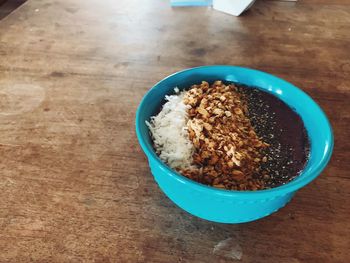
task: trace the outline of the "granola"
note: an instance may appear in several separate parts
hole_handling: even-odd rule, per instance
[[[195,149],[193,156],[193,162],[195,168],[178,169],[180,173],[189,178],[196,181],[219,188],[235,190],[258,190],[264,188],[264,182],[263,178],[267,176],[265,172],[261,171],[260,164],[268,159],[262,153],[264,148],[268,147],[268,144],[258,137],[247,115],[248,111],[246,102],[242,96],[238,91],[236,86],[232,84],[226,85],[221,81],[216,81],[210,86],[207,82],[203,81],[200,85],[193,85],[186,93],[183,100],[188,107],[188,114],[189,118],[187,125],[189,137],[193,144]]]

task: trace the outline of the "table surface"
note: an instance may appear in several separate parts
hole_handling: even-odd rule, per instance
[[[309,262],[349,262],[350,254],[350,143],[349,136],[350,114],[350,3],[346,1],[330,1],[312,0],[295,3],[275,1],[259,1],[244,16],[237,18],[206,8],[170,8],[167,1],[118,1],[30,0],[0,22],[0,245],[0,262],[233,262],[239,258],[244,262],[284,262],[288,263]],[[255,222],[237,225],[216,224],[196,218],[179,209],[159,190],[150,173],[146,159],[137,142],[134,130],[135,111],[143,95],[155,83],[164,77],[181,69],[208,64],[227,64],[247,66],[269,72],[290,81],[311,95],[323,108],[329,117],[335,133],[335,150],[330,164],[318,179],[298,192],[290,204],[273,215]]]

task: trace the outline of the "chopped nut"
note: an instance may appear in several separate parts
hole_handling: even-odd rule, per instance
[[[243,114],[242,110],[239,108],[234,108],[234,110],[235,114],[239,115]]]
[[[245,176],[244,173],[240,172],[242,171],[235,170],[232,172],[232,176],[233,175],[235,179],[240,181],[244,179]]]
[[[200,157],[204,159],[206,159],[206,158],[210,157],[210,152],[208,151],[202,151]]]
[[[209,131],[212,130],[212,126],[208,123],[204,123],[203,125],[205,129]]]
[[[255,140],[254,143],[255,148],[256,147],[260,147],[263,146],[262,142],[259,140]]]
[[[234,85],[225,85],[220,81],[216,81],[211,87],[206,81],[199,85],[193,85],[184,99],[184,103],[191,106],[188,110],[189,118],[187,125],[190,139],[195,147],[195,152],[193,156],[193,163],[203,168],[195,170],[182,172],[184,175],[194,180],[220,188],[240,190],[256,190],[264,187],[264,181],[255,178],[254,174],[259,171],[259,166],[261,162],[267,161],[267,158],[261,156],[260,150],[268,145],[259,138],[255,132],[247,116],[247,107],[244,101]]]
[[[231,174],[243,176],[244,175],[243,172],[242,172],[238,170],[235,170],[231,172],[233,173]]]
[[[256,137],[256,134],[254,130],[250,130],[252,131],[249,131],[249,135],[253,138]]]
[[[209,115],[208,111],[204,108],[200,107],[196,110],[205,117],[208,117]]]
[[[232,116],[231,112],[229,111],[225,111],[225,115],[228,117]]]
[[[215,142],[210,141],[208,144],[208,148],[214,149],[214,148],[216,144]]]
[[[214,184],[213,186],[217,188],[224,189],[226,188],[225,185],[221,184]]]
[[[223,110],[218,108],[215,108],[213,111],[214,114],[217,115],[222,115],[223,114]]]

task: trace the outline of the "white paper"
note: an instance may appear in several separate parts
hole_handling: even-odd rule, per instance
[[[241,14],[246,10],[251,7],[255,0],[213,0],[213,8],[219,11],[230,14],[235,16],[239,16]]]

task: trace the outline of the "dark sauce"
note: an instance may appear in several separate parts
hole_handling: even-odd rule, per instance
[[[265,142],[271,145],[264,150],[263,155],[267,157],[267,162],[262,163],[261,170],[265,173],[257,175],[259,177],[263,176],[266,188],[270,188],[285,184],[298,176],[305,166],[309,158],[310,144],[305,127],[301,118],[296,112],[285,103],[274,95],[253,87],[249,87],[239,84],[235,84],[246,99],[249,113],[248,116],[258,135]]]

